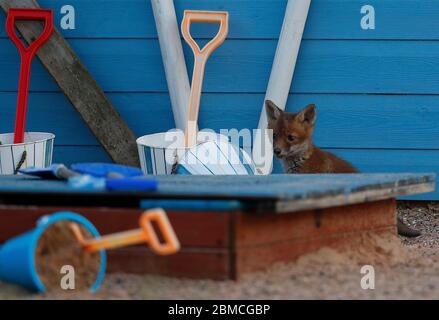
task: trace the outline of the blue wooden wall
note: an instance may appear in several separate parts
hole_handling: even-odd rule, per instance
[[[438,172],[439,157],[439,0],[312,0],[310,12],[294,78],[287,109],[296,110],[309,103],[315,103],[320,111],[314,139],[318,145],[344,157],[364,172]],[[174,127],[164,72],[151,7],[150,0],[39,0],[40,6],[53,8],[56,13],[56,22],[59,29],[60,8],[68,3],[76,8],[76,30],[60,30],[108,95],[121,114],[138,136],[168,130]],[[230,31],[228,40],[213,54],[206,71],[200,125],[214,129],[229,128],[256,128],[284,14],[287,0],[175,0],[179,22],[184,9],[226,10],[230,12]],[[57,135],[54,161],[68,163],[82,161],[109,161],[108,157],[39,62],[35,60],[32,77],[27,128],[33,131],[49,131]],[[19,65],[18,53],[2,27],[0,31],[0,132],[11,132],[13,128]],[[366,4],[373,5],[376,11],[376,30],[364,30],[360,27],[361,7]],[[194,32],[201,42],[213,34],[214,28],[194,28]],[[186,58],[190,71],[193,65],[191,52],[185,44]],[[439,199],[438,192],[421,198]],[[5,18],[1,15],[0,26],[4,26]]]

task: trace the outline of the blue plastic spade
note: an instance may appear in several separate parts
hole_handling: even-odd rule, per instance
[[[115,164],[107,163],[78,163],[71,165],[71,169],[76,172],[83,174],[87,174],[96,177],[106,178],[113,177],[126,178],[130,178],[139,177],[143,175],[143,171],[141,169],[134,167]]]
[[[49,180],[56,179],[69,180],[70,186],[77,189],[88,190],[132,191],[155,191],[158,187],[158,182],[156,179],[143,176],[143,172],[138,168],[114,164],[100,163],[79,163],[71,166],[71,170],[62,164],[55,164],[47,168],[28,168],[19,170],[20,173],[34,176]]]

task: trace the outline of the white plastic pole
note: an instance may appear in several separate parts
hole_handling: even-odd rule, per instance
[[[310,5],[311,0],[289,0],[287,4],[284,20],[275,56],[269,81],[260,118],[257,132],[254,137],[253,158],[258,170],[262,174],[271,174],[273,163],[273,153],[272,146],[267,130],[267,119],[265,109],[265,100],[271,100],[280,108],[284,110],[287,102],[299,50]]]
[[[185,130],[187,121],[187,110],[190,93],[190,86],[180,35],[179,27],[177,21],[173,0],[151,0],[161,51],[171,101],[175,124],[177,129]]]

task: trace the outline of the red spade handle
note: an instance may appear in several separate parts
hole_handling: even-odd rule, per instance
[[[24,143],[24,137],[27,107],[30,75],[32,60],[37,51],[51,36],[54,30],[53,21],[53,11],[46,9],[16,8],[9,8],[6,24],[6,30],[9,36],[19,50],[21,61],[19,83],[17,104],[15,128],[14,133],[14,144],[20,143]],[[45,22],[43,31],[38,38],[26,47],[17,35],[15,31],[15,24],[16,20],[36,20]]]

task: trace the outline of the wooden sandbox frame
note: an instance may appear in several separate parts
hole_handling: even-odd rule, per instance
[[[238,279],[244,274],[265,269],[276,262],[292,261],[300,255],[325,246],[335,246],[366,233],[396,233],[396,196],[430,192],[435,189],[435,177],[431,174],[371,174],[367,175],[311,175],[254,177],[159,177],[160,189],[154,193],[137,193],[79,192],[71,190],[62,182],[20,177],[0,177],[0,243],[14,236],[33,228],[38,217],[60,211],[71,211],[82,214],[95,224],[101,234],[105,234],[138,227],[139,214],[149,207],[164,207],[182,245],[181,252],[165,257],[154,256],[144,245],[109,252],[108,268],[110,272],[149,273],[180,277],[213,279],[217,280]]]

